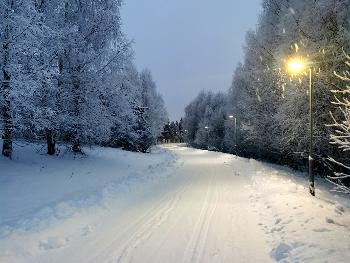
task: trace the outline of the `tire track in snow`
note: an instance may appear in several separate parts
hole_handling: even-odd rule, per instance
[[[171,211],[173,211],[176,206],[184,193],[188,188],[188,184],[175,194],[174,197],[167,201],[165,203],[164,207],[158,213],[145,223],[141,225],[124,245],[118,258],[115,262],[117,263],[126,262],[132,262],[132,252],[138,248],[143,242],[147,241],[158,228],[165,222],[166,222],[170,215]]]
[[[120,231],[119,234],[110,241],[107,246],[106,246],[92,258],[89,262],[93,263],[94,262],[98,263],[102,262],[106,262],[110,255],[111,251],[113,251],[121,245],[118,242],[124,237],[126,238],[134,233],[134,229],[139,229],[150,221],[150,218],[155,219],[164,209],[164,205],[170,202],[172,199],[169,200],[169,194],[165,194],[158,203],[144,213],[136,220],[124,226],[121,226],[116,229],[111,230],[111,233],[114,232]],[[106,243],[106,239],[99,239],[94,246],[98,246],[98,244],[102,244]],[[176,196],[176,193],[173,195]],[[173,192],[171,195],[172,196]]]
[[[193,183],[186,183],[185,185],[177,191],[165,194],[161,200],[151,209],[146,212],[133,223],[130,225],[125,226],[125,230],[110,242],[108,246],[105,246],[103,250],[98,253],[90,262],[108,262],[126,262],[130,262],[130,251],[134,250],[143,242],[150,238],[153,232],[163,224],[168,219],[171,212],[176,206],[183,194]],[[113,254],[112,252],[121,247],[118,252],[114,254],[114,259],[110,259]],[[124,239],[128,240],[120,245],[120,240]],[[133,246],[134,243],[138,244]]]
[[[199,233],[202,235],[198,237],[197,244],[195,252],[197,251],[197,254],[199,258],[198,262],[203,262],[203,258],[208,239],[208,235],[212,221],[218,205],[219,195],[217,183],[216,182],[215,189],[215,199],[214,204],[211,210],[206,218],[206,222],[203,226],[203,230]],[[193,262],[195,259],[193,256]],[[195,256],[196,254],[193,255]]]
[[[183,263],[190,262],[195,262],[198,260],[199,263],[202,258],[211,222],[217,206],[218,200],[217,182],[215,185],[215,195],[214,199],[213,198],[214,193],[213,192],[213,175],[211,175],[210,181],[207,186],[207,192],[206,190],[205,200],[202,206],[201,211],[194,227],[193,233],[190,240],[188,245],[185,250],[184,257],[182,261]],[[215,200],[212,206],[211,207],[212,199]]]

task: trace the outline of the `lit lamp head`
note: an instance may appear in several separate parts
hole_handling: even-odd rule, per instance
[[[232,119],[235,117],[232,115],[230,115],[229,118]]]
[[[302,74],[305,72],[306,64],[305,60],[304,60],[301,58],[290,58],[287,63],[287,67],[288,71],[291,75],[297,75]]]
[[[207,126],[203,127],[206,129],[209,129],[209,127]]]

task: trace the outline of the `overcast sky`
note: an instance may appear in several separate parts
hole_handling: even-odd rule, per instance
[[[176,120],[183,116],[185,106],[202,90],[225,91],[229,88],[232,78],[232,74],[237,63],[242,60],[243,56],[242,46],[244,45],[245,33],[248,29],[254,29],[261,9],[261,0],[220,0],[216,1],[210,0],[126,0],[122,10],[124,29],[130,39],[134,39],[134,45],[136,64],[140,70],[146,67],[151,70],[159,91],[163,96],[171,120]]]

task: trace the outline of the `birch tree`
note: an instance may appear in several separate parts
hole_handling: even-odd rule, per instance
[[[340,87],[331,91],[334,95],[334,99],[331,103],[338,109],[338,115],[333,112],[329,112],[333,121],[333,124],[327,126],[331,127],[333,132],[330,136],[330,143],[336,146],[343,152],[346,157],[349,157],[350,145],[350,70],[350,56],[345,54],[347,61],[345,62],[347,69],[341,74],[335,72],[336,77],[340,79],[344,84]],[[345,161],[339,161],[332,157],[328,157],[328,160],[331,162],[333,171],[334,171],[333,176],[329,176],[329,180],[337,186],[341,190],[350,193],[350,189],[349,185],[350,179],[350,162],[346,159],[342,159]]]

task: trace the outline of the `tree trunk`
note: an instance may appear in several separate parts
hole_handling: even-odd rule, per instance
[[[79,122],[80,116],[80,83],[79,76],[74,76],[73,79],[73,89],[74,96],[73,100],[74,106],[75,124],[74,125],[73,143],[72,148],[73,152],[77,153],[81,153],[81,149],[79,132],[80,128]],[[80,67],[78,67],[77,69],[78,75],[80,72]]]
[[[51,129],[47,129],[46,133],[47,145],[47,154],[52,155],[56,154],[55,153],[55,139],[53,131]]]
[[[5,107],[3,116],[4,120],[4,124],[3,139],[3,143],[2,154],[6,157],[11,158],[12,156],[12,118],[10,110],[10,101],[8,100],[6,101],[5,102]]]
[[[10,74],[8,69],[10,48],[9,40],[10,42],[10,29],[9,14],[9,10],[6,19],[7,23],[4,34],[5,35],[3,47],[3,64],[2,66],[3,78],[1,86],[1,91],[3,98],[4,103],[3,105],[2,112],[4,125],[2,139],[3,137],[3,145],[2,154],[7,157],[12,158],[12,135],[13,123],[11,109],[10,92],[11,94]]]
[[[73,142],[72,151],[75,153],[81,153],[81,149],[80,142],[78,138],[75,138]]]
[[[2,90],[4,99],[3,112],[4,129],[2,139],[3,137],[3,145],[2,154],[7,157],[11,158],[12,156],[12,130],[13,128],[11,111],[10,94],[10,77],[5,69],[3,69],[3,75]]]
[[[48,155],[54,155],[55,153],[55,138],[54,133],[51,125],[51,127],[46,129],[47,152]],[[48,95],[48,84],[46,79],[43,79],[42,83],[43,91],[44,91],[43,98],[43,105],[46,109],[47,108],[49,107],[48,98],[47,93]],[[43,19],[45,17],[43,16],[44,10],[44,1],[46,0],[37,0],[35,4],[37,10],[41,15],[41,23],[45,23]],[[52,123],[52,121],[50,118],[50,123]]]

